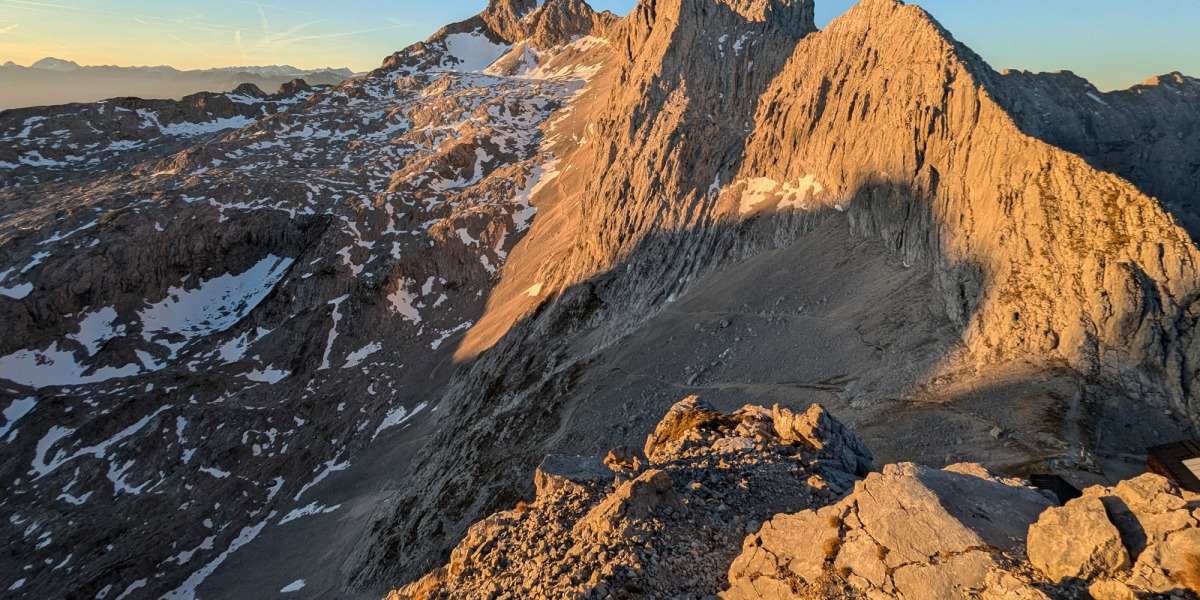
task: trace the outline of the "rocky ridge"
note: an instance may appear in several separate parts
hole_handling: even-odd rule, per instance
[[[0,120],[5,129],[0,129],[0,168],[4,169],[0,186],[27,185],[84,177],[93,177],[128,169],[141,162],[162,158],[225,133],[236,130],[302,102],[312,94],[313,89],[302,80],[292,80],[273,94],[267,94],[252,84],[245,84],[228,93],[201,93],[187,96],[178,101],[123,98],[92,104],[6,110]]]
[[[392,599],[412,598],[521,597],[703,597],[719,591],[726,570],[748,529],[755,530],[772,515],[826,504],[850,488],[859,469],[871,464],[871,456],[858,439],[817,405],[799,416],[786,409],[749,406],[726,416],[694,396],[675,404],[646,441],[644,449],[617,447],[604,460],[579,457],[547,457],[536,472],[536,499],[473,525],[452,554],[448,565],[388,596]]]
[[[721,598],[732,600],[771,598],[1026,598],[1070,597],[1127,598],[1200,593],[1200,496],[1180,490],[1160,476],[1147,474],[1111,487],[1095,486],[1060,508],[1054,496],[1017,479],[999,478],[976,464],[956,464],[941,470],[909,463],[888,465],[873,472],[872,456],[857,437],[817,404],[801,415],[785,409],[746,406],[726,416],[693,396],[674,405],[647,439],[644,453],[624,446],[612,450],[605,459],[548,456],[536,471],[536,498],[474,524],[444,566],[387,596],[388,600],[491,597],[618,598]]]

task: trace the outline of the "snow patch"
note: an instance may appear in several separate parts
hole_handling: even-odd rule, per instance
[[[280,593],[293,593],[299,591],[305,587],[306,583],[305,579],[299,579],[295,581],[280,589]]]
[[[494,43],[484,35],[478,32],[452,34],[445,37],[446,54],[443,60],[443,67],[460,72],[481,72],[505,54],[508,50],[509,46]]]
[[[200,584],[209,576],[233,553],[256,537],[275,514],[273,511],[267,519],[255,525],[243,528],[236,539],[235,538],[228,548],[204,567],[194,573],[177,588],[162,597],[166,600],[194,600],[196,596],[196,591]]]
[[[313,502],[304,507],[292,510],[279,521],[280,525],[285,524],[291,521],[307,516],[332,513],[342,506],[339,504],[329,507]]]
[[[14,353],[0,358],[0,378],[37,388],[62,385],[71,385],[100,382],[115,378],[136,375],[142,370],[138,364],[129,364],[119,368],[111,367],[102,367],[94,370],[78,363],[73,353],[59,348],[57,341],[44,350],[20,350]]]
[[[276,369],[270,365],[262,369],[253,370],[245,374],[244,377],[251,381],[273,384],[277,383],[291,374],[291,371],[287,371]]]
[[[142,336],[145,340],[155,342],[170,349],[172,358],[192,339],[226,330],[242,319],[268,295],[282,278],[295,259],[269,255],[246,271],[236,275],[229,273],[202,282],[195,289],[169,288],[166,299],[143,310],[139,315],[143,325]]]
[[[30,282],[9,287],[0,287],[0,295],[6,296],[13,299],[18,300],[25,298],[33,290],[33,286]]]
[[[761,177],[742,180],[734,184],[742,186],[742,190],[739,213],[743,215],[753,211],[758,205],[771,200],[778,201],[778,208],[806,209],[810,207],[809,202],[810,198],[824,191],[824,186],[816,180],[815,176],[810,174],[794,183],[780,183],[772,179]]]
[[[26,415],[33,409],[36,404],[35,398],[31,397],[14,400],[8,408],[4,409],[3,414],[5,421],[4,425],[0,426],[0,443],[6,443],[5,438],[17,421]]]
[[[427,407],[428,402],[423,402],[416,406],[410,413],[402,406],[391,409],[384,420],[380,423],[372,437],[373,441],[379,434],[386,429],[398,426],[410,419],[422,410]]]
[[[342,368],[350,368],[358,366],[365,358],[381,349],[381,344],[377,342],[373,342],[354,352],[348,355],[345,364]]]
[[[388,299],[391,303],[393,312],[398,314],[415,324],[422,321],[419,311],[416,307],[417,296],[408,290],[409,286],[415,285],[415,282],[406,278],[401,278],[398,284],[397,290],[388,296]]]

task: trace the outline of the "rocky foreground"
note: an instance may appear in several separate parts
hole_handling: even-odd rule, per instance
[[[976,464],[957,464],[939,470],[909,462],[873,470],[871,451],[845,426],[817,404],[801,415],[779,407],[748,406],[725,415],[693,395],[673,406],[640,450],[618,446],[604,458],[548,456],[536,472],[536,500],[495,514],[472,526],[445,566],[388,595],[387,600],[449,598],[721,598],[731,600],[770,598],[1097,598],[1194,598],[1200,587],[1200,496],[1180,489],[1159,475],[1147,474],[1107,487],[1095,485],[1061,507],[1054,495],[1020,480],[997,477]]]

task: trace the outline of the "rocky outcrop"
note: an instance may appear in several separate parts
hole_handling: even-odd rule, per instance
[[[487,9],[478,16],[486,25],[502,39],[511,43],[526,41],[541,49],[548,49],[568,43],[577,36],[592,35],[601,35],[618,20],[609,12],[596,13],[584,0],[492,0]]]
[[[1067,578],[1090,579],[1128,569],[1130,565],[1129,555],[1121,542],[1118,530],[1108,520],[1104,505],[1097,498],[1085,497],[1070,502],[1060,510],[1048,511],[1029,531],[1030,562],[1053,580],[1060,581]]]
[[[853,493],[835,505],[794,515],[782,515],[764,524],[761,532],[746,539],[743,552],[730,566],[730,590],[722,596],[731,599],[783,597],[826,588],[832,579],[844,582],[858,593],[908,598],[951,598],[984,586],[990,572],[1009,564],[1010,557],[1022,555],[1026,530],[1051,503],[1046,497],[1018,483],[1003,481],[972,468],[939,470],[911,464],[891,465],[857,483]],[[784,595],[763,595],[762,590],[788,590]]]
[[[800,418],[787,410],[748,406],[727,415],[691,396],[675,405],[646,441],[649,464],[636,470],[609,470],[597,458],[549,457],[536,472],[537,496],[533,503],[521,502],[515,509],[502,511],[472,526],[447,563],[418,581],[388,594],[389,600],[504,596],[571,598],[662,597],[709,597],[722,590],[725,568],[739,546],[738,541],[778,511],[825,505],[850,487],[855,478],[839,469],[844,465],[821,458],[806,439],[840,439],[857,448],[862,445],[844,425],[815,405],[806,413],[820,423],[804,440],[786,439],[774,433],[780,417],[789,421]]]
[[[1129,588],[1142,593],[1162,593],[1184,588],[1200,594],[1200,588],[1189,574],[1196,573],[1196,563],[1200,558],[1200,495],[1181,490],[1160,476],[1148,474],[1108,487],[1097,486],[1085,490],[1082,497],[1071,501],[1062,507],[1049,510],[1029,530],[1028,547],[1030,563],[1040,572],[1056,583],[1071,578],[1092,581],[1113,581],[1100,584],[1101,588]]]
[[[1134,598],[1159,593],[1189,594],[1198,591],[1191,577],[1200,558],[1200,529],[1192,514],[1200,497],[1180,490],[1159,476],[1147,474],[1109,488],[1097,486],[1061,507],[1019,481],[998,479],[975,465],[955,465],[940,471],[913,464],[890,465],[855,484],[854,492],[836,504],[772,519],[745,541],[744,551],[730,566],[730,588],[721,597],[735,599],[818,597],[828,590],[847,589],[868,598],[944,598],[959,597],[1044,599],[1089,593],[1096,598]]]
[[[811,439],[842,439],[852,448],[863,445],[843,424],[816,405],[806,413],[818,425],[800,441],[777,433],[803,417],[785,409],[746,406],[728,415],[692,396],[674,405],[646,441],[650,463],[646,468],[609,470],[598,458],[548,457],[536,471],[537,497],[472,525],[446,565],[387,596],[389,600],[518,596],[583,598],[662,597],[719,597],[731,600],[847,598],[960,598],[1043,600],[1053,597],[1135,598],[1158,593],[1188,594],[1196,591],[1195,566],[1200,564],[1200,496],[1179,490],[1163,478],[1149,474],[1108,487],[1095,486],[1060,508],[1050,493],[1032,489],[1024,481],[997,477],[975,464],[956,464],[941,470],[910,463],[888,465],[859,479],[842,470],[843,463],[812,448]],[[739,555],[723,544],[745,531]],[[707,570],[727,564],[727,582]],[[770,512],[790,503],[803,510]]]

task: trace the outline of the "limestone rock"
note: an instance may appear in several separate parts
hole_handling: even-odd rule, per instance
[[[980,594],[980,600],[1049,600],[1046,594],[1026,581],[1006,572],[994,570],[988,574],[984,589]]]
[[[1137,595],[1131,590],[1129,586],[1119,581],[1111,579],[1102,579],[1091,583],[1088,587],[1088,592],[1094,600],[1137,600]]]
[[[623,483],[580,522],[580,526],[599,536],[612,535],[621,531],[622,522],[643,520],[656,513],[669,512],[683,507],[678,495],[672,486],[671,479],[664,471],[653,469],[641,474],[635,479]]]
[[[639,449],[627,446],[619,446],[610,451],[604,460],[604,464],[608,466],[611,470],[636,473],[640,471],[647,460],[644,455]]]
[[[1200,528],[1191,528],[1171,534],[1165,540],[1147,548],[1138,558],[1128,582],[1139,588],[1160,593],[1182,588],[1200,594]]]
[[[835,497],[810,487],[810,479],[819,481],[825,472],[842,473],[809,448],[798,449],[776,437],[769,426],[770,410],[749,406],[727,415],[692,396],[676,404],[663,418],[657,431],[664,444],[653,451],[661,460],[631,480],[624,477],[631,469],[619,468],[619,476],[597,459],[553,456],[544,460],[535,475],[539,501],[496,513],[471,526],[446,563],[430,570],[419,580],[391,592],[391,600],[494,597],[507,593],[532,597],[603,597],[610,592],[673,597],[712,598],[725,587],[727,572],[742,570],[778,574],[779,557],[796,555],[804,558],[789,558],[799,570],[804,562],[818,565],[804,574],[816,582],[833,547],[809,539],[813,535],[836,543],[842,509],[827,506]],[[791,593],[791,579],[760,577],[738,583],[727,592],[735,597]],[[636,450],[620,447],[609,454],[610,462],[620,467],[638,459]],[[750,431],[770,434],[750,449],[731,450],[729,441],[744,440]],[[749,530],[758,545],[746,540],[742,556],[734,560]],[[790,514],[800,509],[822,507],[819,512]],[[728,423],[728,427],[708,428],[712,422]]]
[[[604,462],[593,458],[583,457],[547,456],[539,466],[535,475],[535,484],[538,502],[553,501],[557,497],[567,494],[588,492],[600,486],[610,484],[616,475]]]
[[[1131,566],[1130,555],[1122,544],[1118,530],[1109,520],[1103,503],[1098,498],[1087,496],[1070,501],[1064,506],[1047,510],[1029,530],[1028,551],[1030,562],[1053,581],[1060,581],[1067,578],[1091,579],[1116,576]]]
[[[772,415],[775,429],[780,438],[786,442],[797,442],[805,444],[817,451],[820,456],[847,473],[863,476],[874,469],[872,453],[855,434],[835,419],[831,418],[827,411],[819,405],[814,405],[802,415],[796,415],[790,411],[775,405]]]
[[[783,581],[800,580],[812,592],[825,579],[835,577],[861,593],[909,598],[953,598],[984,587],[991,573],[1012,556],[1021,556],[1027,527],[1052,504],[1033,489],[961,472],[941,471],[911,464],[887,465],[881,473],[871,473],[855,486],[855,491],[834,506],[792,515],[780,515],[764,525],[759,533],[746,539],[742,553],[730,568],[730,584],[738,590],[763,577]],[[957,471],[982,471],[960,466]],[[1016,583],[1008,582],[1009,588],[1020,588]]]
[[[678,454],[686,443],[699,441],[703,435],[717,432],[722,428],[728,428],[734,424],[732,420],[718,412],[709,404],[696,396],[691,396],[674,405],[656,427],[645,443],[644,452],[652,463],[663,462]]]
[[[996,558],[989,552],[981,550],[952,555],[936,564],[914,564],[901,567],[896,570],[892,578],[899,596],[916,600],[934,600],[968,596],[971,590],[980,588],[997,563]]]

